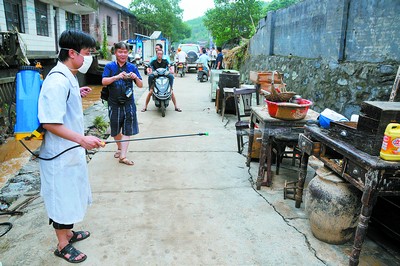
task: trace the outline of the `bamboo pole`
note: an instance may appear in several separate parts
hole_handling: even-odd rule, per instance
[[[400,66],[399,66],[395,79],[390,96],[389,101],[389,102],[393,102],[396,97],[398,90],[400,90]]]

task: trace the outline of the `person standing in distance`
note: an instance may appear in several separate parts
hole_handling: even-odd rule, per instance
[[[109,91],[108,108],[110,121],[111,135],[117,141],[121,140],[124,142],[117,142],[117,150],[114,157],[119,159],[119,162],[128,165],[134,165],[134,162],[126,158],[130,136],[137,134],[139,133],[136,108],[133,91],[133,81],[140,89],[143,85],[142,79],[137,67],[133,64],[127,61],[129,48],[126,42],[120,42],[114,45],[115,50],[116,60],[107,64],[104,69],[102,81],[103,86],[109,86]]]
[[[43,83],[39,97],[38,106],[38,118],[41,124],[46,131],[40,150],[40,157],[49,158],[78,144],[82,147],[72,149],[52,160],[40,160],[41,194],[43,198],[49,219],[49,224],[53,225],[58,242],[54,254],[72,263],[83,262],[87,257],[84,253],[74,248],[73,243],[83,240],[90,236],[89,231],[72,231],[74,224],[83,220],[87,207],[91,202],[91,190],[88,178],[88,172],[85,151],[104,146],[103,142],[97,137],[84,135],[83,113],[81,97],[86,95],[84,88],[80,88],[76,75],[78,71],[84,73],[88,70],[93,59],[89,52],[96,44],[94,39],[84,32],[67,30],[62,33],[59,39],[60,50],[57,64],[49,73]]]
[[[215,67],[217,69],[224,69],[222,65],[223,61],[222,47],[221,49],[221,47],[217,47],[217,53],[218,53],[215,64],[216,64]]]

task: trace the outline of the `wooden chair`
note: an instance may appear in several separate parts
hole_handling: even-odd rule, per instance
[[[237,139],[238,153],[242,153],[243,147],[244,145],[243,136],[249,135],[250,121],[251,110],[252,102],[252,95],[256,92],[256,88],[234,88],[233,91],[235,101],[235,105],[237,117],[237,121],[235,124]]]

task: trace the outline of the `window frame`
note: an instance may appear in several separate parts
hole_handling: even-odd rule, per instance
[[[34,1],[35,7],[36,25],[37,35],[42,36],[49,36],[48,21],[48,13],[47,4],[39,1],[40,0],[36,0]],[[42,20],[42,16],[45,15],[46,20]]]
[[[16,27],[19,33],[25,33],[24,16],[24,12],[22,2],[22,0],[3,0],[5,18],[6,22],[6,26],[8,31],[14,31],[14,27]]]
[[[112,20],[111,16],[106,16],[106,22],[107,36],[112,36]]]
[[[69,30],[81,30],[81,19],[80,15],[76,14],[66,11],[66,17],[65,15],[66,25],[66,29]]]
[[[81,21],[82,31],[88,33],[90,33],[90,21],[89,14],[84,14],[86,15],[81,15]]]

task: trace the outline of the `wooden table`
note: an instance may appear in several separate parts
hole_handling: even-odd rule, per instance
[[[304,183],[307,173],[307,168],[309,156],[314,155],[323,162],[325,166],[332,170],[356,187],[362,191],[362,207],[356,232],[353,245],[353,249],[349,259],[349,265],[358,265],[361,248],[365,238],[372,211],[378,196],[400,196],[400,162],[396,162],[386,161],[377,156],[373,156],[363,152],[346,142],[330,135],[329,130],[322,129],[317,126],[305,126],[305,132],[299,136],[299,147],[302,151],[301,168],[299,173],[295,199],[297,208],[301,206]]]
[[[306,123],[315,123],[319,115],[320,114],[312,110],[309,110],[306,117],[301,120],[290,121],[277,119],[270,116],[266,107],[252,107],[250,122],[250,130],[247,159],[247,166],[250,165],[254,134],[254,130],[256,123],[261,133],[261,140],[262,138],[259,160],[259,167],[256,187],[259,191],[262,185],[270,186],[272,183],[271,163],[272,143],[272,138],[277,135],[282,134],[289,134],[300,129],[303,133],[303,128]]]

